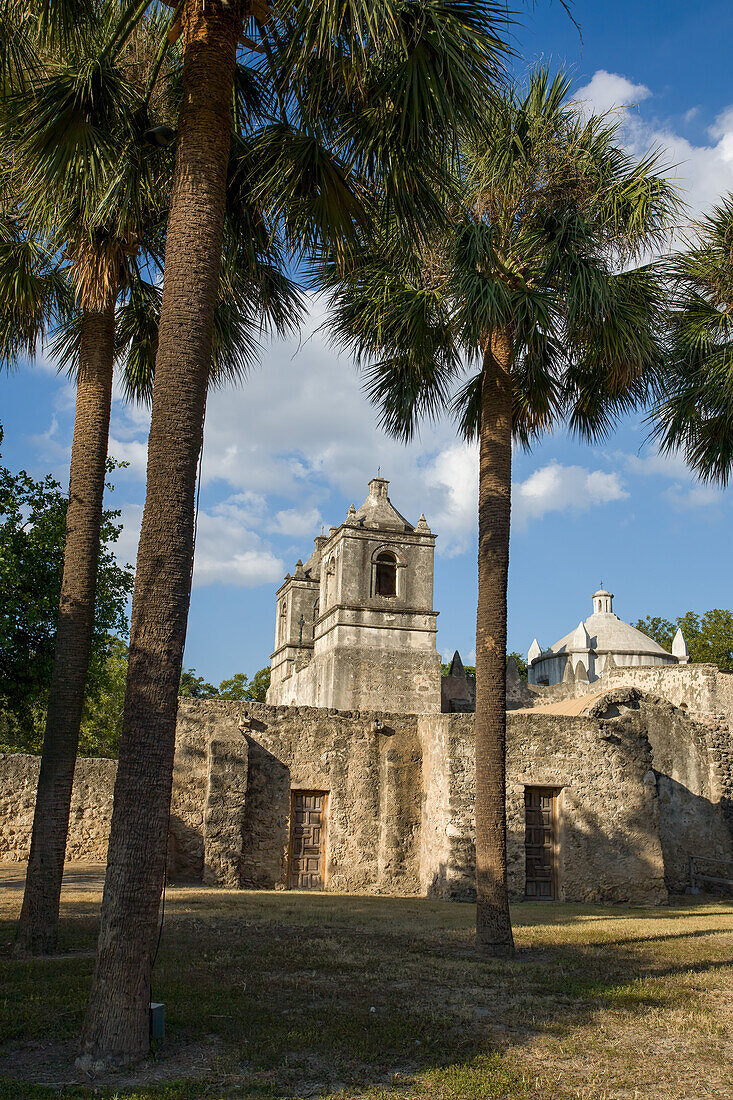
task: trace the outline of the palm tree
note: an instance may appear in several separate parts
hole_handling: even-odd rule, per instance
[[[144,240],[153,259],[159,246],[165,197],[159,168],[152,170],[135,137],[136,117],[145,96],[148,65],[131,77],[132,61],[141,62],[141,40],[113,59],[104,56],[115,13],[113,4],[87,10],[83,33],[75,34],[59,48],[39,37],[18,92],[5,102],[4,151],[11,166],[6,194],[14,195],[16,232],[26,248],[42,247],[55,278],[65,280],[67,295],[48,294],[42,282],[23,290],[35,302],[39,317],[38,328],[55,328],[76,387],[76,406],[59,617],[27,877],[15,948],[18,954],[47,953],[55,949],[60,895],[72,786],[91,644],[115,352],[115,312],[119,293],[136,274],[136,258]],[[7,358],[35,350],[29,339],[21,349],[5,328],[2,350]],[[16,305],[24,299],[17,281],[6,271],[2,292]],[[113,197],[110,187],[112,166],[116,178],[123,170],[126,188]]]
[[[696,237],[688,243],[687,249],[669,260],[671,295],[665,392],[651,412],[652,435],[665,453],[681,451],[690,467],[702,480],[727,485],[733,465],[733,195],[729,192],[696,226]]]
[[[150,105],[165,107],[155,81],[161,77],[160,20],[138,24],[111,60],[115,67],[105,72],[99,60],[107,55],[115,11],[108,4],[93,12],[86,35],[15,103],[14,145],[25,194],[42,196],[38,202],[23,201],[27,222],[40,228],[73,258],[65,273],[75,284],[77,307],[47,316],[50,299],[38,285],[35,298],[46,324],[56,325],[55,348],[77,383],[77,406],[72,457],[63,585],[56,649],[24,902],[16,940],[17,954],[48,952],[54,950],[71,793],[91,637],[114,361],[123,361],[123,385],[130,399],[149,398],[152,389],[160,298],[158,288],[144,278],[146,269],[159,267],[171,158],[146,148],[139,135],[149,120]],[[297,323],[299,296],[283,271],[282,257],[261,226],[245,250],[234,246],[229,228],[218,295],[210,385],[238,379],[256,354],[258,335],[268,329],[283,333]],[[81,189],[74,145],[88,160],[90,143],[96,185]],[[10,269],[4,286],[16,304],[20,299],[17,273]],[[69,90],[77,103],[88,95],[86,119],[69,105]],[[32,129],[26,125],[31,112],[40,114],[41,124]],[[114,129],[110,97],[118,114]],[[85,141],[78,138],[86,123]]]
[[[636,163],[618,145],[615,124],[597,116],[584,120],[567,98],[569,81],[540,69],[523,89],[511,89],[489,101],[484,136],[466,139],[455,184],[459,197],[449,194],[448,225],[411,244],[397,218],[364,236],[359,254],[348,268],[331,259],[325,266],[325,281],[331,292],[333,340],[351,350],[366,369],[367,392],[380,409],[382,426],[399,438],[410,439],[420,419],[452,406],[464,437],[479,441],[476,753],[477,948],[485,955],[510,955],[514,952],[506,885],[505,763],[507,586],[513,440],[526,446],[563,418],[585,439],[604,437],[617,415],[643,399],[661,361],[656,325],[661,293],[651,267],[625,268],[658,241],[675,202],[670,186],[657,172],[653,156]],[[465,383],[455,393],[458,376],[467,371]]]
[[[457,121],[467,122],[496,75],[505,47],[495,32],[502,10],[490,4],[407,0],[285,1],[268,11],[264,4],[184,1],[179,10],[183,44],[182,91],[175,174],[167,232],[164,282],[149,436],[147,493],[138,551],[126,699],[98,952],[82,1046],[93,1059],[136,1057],[148,1051],[151,960],[162,883],[171,787],[178,689],[188,613],[193,555],[194,503],[222,255],[228,165],[233,157],[256,202],[280,228],[300,260],[306,258],[312,242],[339,236],[341,255],[347,253],[349,225],[368,202],[368,188],[385,189],[395,209],[429,207],[430,185]],[[244,40],[248,65],[266,92],[270,119],[232,149],[231,112],[239,38]],[[263,169],[259,186],[250,182],[258,164]]]

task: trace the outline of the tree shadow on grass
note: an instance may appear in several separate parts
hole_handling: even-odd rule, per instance
[[[698,957],[703,937],[721,932],[718,909],[689,911],[711,927],[666,936],[653,930],[658,920],[670,920],[670,911],[606,911],[606,922],[637,920],[650,936],[607,938],[597,907],[552,907],[553,921],[542,920],[549,906],[519,907],[515,926],[521,951],[516,962],[478,960],[472,952],[473,908],[417,899],[180,890],[170,890],[163,945],[154,975],[153,997],[167,1004],[167,1037],[146,1067],[93,1082],[98,1097],[179,1100],[235,1096],[305,1097],[350,1091],[359,1096],[430,1092],[455,1098],[553,1095],[529,1090],[511,1055],[543,1033],[560,1034],[592,1023],[602,1009],[665,1008],[674,999],[673,978],[681,973],[713,974],[731,963],[714,942],[704,960]],[[1,963],[8,1010],[3,1025],[0,1076],[15,1076],[16,1093],[0,1083],[0,1099],[59,1095],[35,1086],[68,1084],[64,1097],[90,1096],[73,1071],[74,1042],[80,1028],[93,964],[92,958]],[[98,906],[85,900],[74,904],[74,917],[63,920],[63,943],[77,950],[95,937]],[[592,920],[587,939],[575,940],[581,919]],[[574,940],[563,939],[563,926],[571,932]]]

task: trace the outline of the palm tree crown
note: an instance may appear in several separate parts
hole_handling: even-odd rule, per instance
[[[686,250],[672,257],[669,262],[670,291],[669,338],[664,396],[655,405],[650,418],[653,427],[652,436],[665,452],[681,450],[692,470],[705,480],[727,485],[733,466],[733,194],[728,194],[697,225],[697,235]]]
[[[481,138],[464,141],[459,176],[460,204],[448,201],[442,225],[410,249],[397,219],[371,226],[349,271],[332,260],[324,269],[334,311],[329,326],[334,339],[353,352],[366,371],[368,392],[379,408],[384,428],[401,438],[410,438],[422,416],[434,416],[451,402],[466,436],[477,434],[480,388],[486,342],[492,332],[505,330],[511,343],[514,435],[525,445],[567,415],[572,428],[587,437],[607,434],[615,417],[646,395],[661,357],[658,324],[663,291],[655,266],[628,266],[661,243],[677,199],[652,156],[636,162],[618,146],[617,123],[599,117],[583,118],[568,97],[569,80],[539,70],[525,90],[513,89],[490,100]],[[468,372],[457,394],[457,380]]]

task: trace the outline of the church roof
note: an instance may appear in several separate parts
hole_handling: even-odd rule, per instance
[[[353,522],[359,526],[404,532],[412,532],[416,529],[394,508],[387,494],[388,481],[380,477],[375,477],[369,483],[369,494],[365,501],[356,511]]]
[[[551,646],[542,656],[581,651],[586,648],[597,652],[629,653],[652,656],[665,655],[671,659],[671,654],[655,641],[620,618],[610,610],[592,614],[577,627]],[[604,596],[612,598],[612,594],[600,589],[593,597]],[[588,641],[581,645],[586,635]]]

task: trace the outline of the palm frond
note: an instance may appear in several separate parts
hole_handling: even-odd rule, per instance
[[[672,257],[666,267],[672,299],[668,315],[667,367],[664,389],[659,388],[658,397],[648,417],[650,436],[663,452],[681,452],[692,470],[703,480],[726,485],[733,469],[733,194],[728,194],[696,225],[696,236],[687,250]]]
[[[298,130],[282,121],[264,128],[253,137],[246,151],[247,165],[255,168],[247,182],[254,202],[266,212],[269,220],[279,225],[291,250],[300,256],[314,252],[325,245],[347,251],[356,227],[364,222],[368,198],[360,177],[350,172],[346,164],[313,133]]]
[[[64,265],[42,240],[24,231],[19,222],[5,211],[0,221],[0,367],[14,367],[21,357],[33,358],[46,336],[66,307],[70,294],[70,289]]]
[[[142,278],[136,266],[129,280],[128,294],[118,306],[116,317],[116,334],[115,357],[121,368],[121,383],[126,401],[149,403],[152,397],[155,363],[158,344],[158,332],[162,294],[160,287]]]

